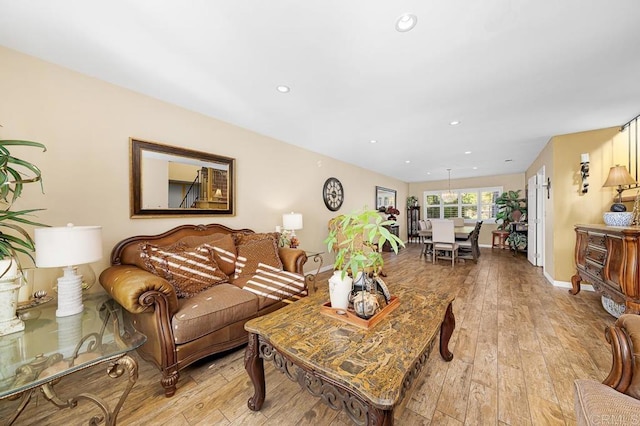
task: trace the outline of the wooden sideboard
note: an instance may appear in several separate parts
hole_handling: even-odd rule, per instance
[[[575,225],[576,234],[575,257],[577,272],[571,279],[573,288],[570,293],[576,295],[580,290],[580,282],[584,281],[593,285],[596,290],[607,295],[617,302],[626,306],[626,313],[640,314],[640,227],[614,227],[603,225]]]

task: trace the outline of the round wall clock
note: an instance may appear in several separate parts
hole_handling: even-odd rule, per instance
[[[323,189],[323,196],[324,202],[327,208],[331,211],[336,211],[342,206],[344,199],[344,194],[343,187],[340,181],[337,178],[331,177],[325,181]]]

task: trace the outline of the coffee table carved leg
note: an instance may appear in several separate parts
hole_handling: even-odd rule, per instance
[[[580,282],[581,284],[582,279],[579,274],[576,274],[571,277],[572,289],[568,290],[570,294],[575,295],[579,293],[581,289]]]
[[[368,424],[376,426],[393,426],[394,422],[393,410],[383,410],[375,407],[369,404],[369,420]]]
[[[443,321],[441,325],[440,336],[440,353],[442,357],[445,361],[451,361],[453,358],[453,353],[449,351],[448,345],[452,334],[455,327],[455,319],[452,308],[452,303],[450,303],[447,308]]]
[[[249,338],[248,345],[245,352],[244,363],[245,361],[245,368],[254,386],[254,395],[250,397],[247,404],[249,409],[253,411],[257,411],[260,410],[265,400],[266,389],[265,386],[264,362],[259,353],[259,339],[257,334],[250,333]]]

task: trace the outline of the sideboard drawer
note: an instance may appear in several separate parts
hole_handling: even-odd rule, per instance
[[[607,251],[599,247],[588,246],[585,252],[585,256],[587,261],[591,261],[599,264],[604,265],[607,255]]]
[[[588,245],[597,247],[601,247],[601,248],[606,250],[606,246],[605,242],[606,240],[606,236],[602,234],[596,233],[589,233],[588,236]]]
[[[603,266],[599,264],[595,264],[589,261],[588,260],[585,264],[585,269],[589,274],[594,276],[598,278],[599,280],[603,280]]]

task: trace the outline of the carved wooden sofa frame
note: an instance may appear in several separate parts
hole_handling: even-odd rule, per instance
[[[111,266],[101,274],[100,281],[105,290],[123,307],[137,329],[147,336],[147,342],[137,351],[142,358],[155,364],[162,373],[161,384],[167,397],[174,395],[179,377],[179,371],[202,358],[238,347],[247,343],[249,334],[244,330],[244,323],[252,318],[272,312],[286,305],[286,301],[281,301],[258,311],[255,315],[239,320],[220,329],[208,333],[194,340],[180,344],[175,344],[172,326],[172,319],[179,307],[175,290],[166,280],[135,265],[138,247],[142,242],[165,246],[172,244],[185,237],[194,236],[200,237],[214,234],[255,233],[249,229],[233,229],[217,224],[207,225],[183,225],[158,235],[136,236],[125,239],[115,246],[111,254]],[[307,259],[305,251],[281,246],[278,251],[284,270],[303,275],[303,266]]]

